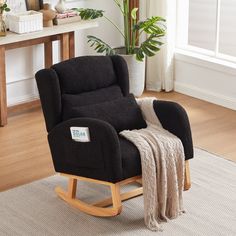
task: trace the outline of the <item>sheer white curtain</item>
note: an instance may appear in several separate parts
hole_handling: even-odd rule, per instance
[[[147,59],[146,80],[146,89],[149,90],[158,91],[162,90],[169,91],[173,90],[174,84],[174,65],[173,61],[174,57],[175,37],[176,31],[176,0],[140,0],[141,18],[145,16],[147,17],[156,16],[161,16],[166,19],[167,33],[165,39],[165,43],[162,47],[160,52],[155,56]]]

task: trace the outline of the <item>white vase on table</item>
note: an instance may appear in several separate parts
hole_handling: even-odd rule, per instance
[[[55,5],[55,9],[58,13],[62,13],[65,12],[66,8],[65,1],[63,0],[59,0],[59,2]]]

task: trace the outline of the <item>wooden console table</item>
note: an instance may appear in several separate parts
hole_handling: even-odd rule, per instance
[[[5,55],[5,51],[8,50],[40,44],[44,44],[44,52],[45,68],[49,68],[53,63],[53,59],[52,41],[60,40],[61,60],[66,60],[70,58],[74,57],[74,50],[75,46],[74,39],[74,34],[76,30],[86,29],[98,26],[96,21],[80,21],[80,22],[72,23],[56,26],[45,28],[41,31],[25,34],[21,34],[21,35],[9,32],[6,37],[1,37],[0,40],[0,126],[5,126],[7,123],[7,107],[6,76]]]

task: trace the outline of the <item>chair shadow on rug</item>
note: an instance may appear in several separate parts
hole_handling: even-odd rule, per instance
[[[68,60],[54,65],[49,69],[43,69],[36,73],[36,78],[48,134],[48,140],[55,170],[64,176],[69,178],[68,188],[67,192],[59,187],[56,188],[57,195],[70,204],[89,214],[97,216],[116,216],[122,211],[122,201],[141,195],[143,191],[141,184],[141,165],[140,156],[136,146],[119,135],[120,131],[127,129],[132,130],[146,127],[146,123],[143,119],[139,108],[133,95],[129,94],[129,82],[127,65],[121,56],[85,56]],[[175,135],[182,141],[185,155],[185,191],[191,187],[188,159],[193,158],[193,149],[191,131],[187,114],[179,104],[172,102],[155,100],[152,105],[163,127]],[[86,181],[109,186],[111,191],[111,198],[92,204],[88,204],[76,198],[76,189],[78,180]],[[85,142],[78,142],[72,139],[70,127],[88,127],[91,141]],[[141,186],[127,193],[120,193],[120,187],[133,182],[139,182]]]

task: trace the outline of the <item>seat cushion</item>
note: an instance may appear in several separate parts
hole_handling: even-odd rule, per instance
[[[85,117],[94,118],[105,121],[111,124],[115,128],[117,132],[124,130],[130,130],[137,129],[146,128],[146,123],[142,116],[141,111],[133,95],[131,94],[126,97],[106,102],[86,106],[78,107],[72,107],[69,113],[63,114],[64,119],[76,118],[81,117]]]
[[[141,175],[141,161],[139,152],[135,145],[126,139],[120,136],[119,137],[120,145],[122,161],[123,177],[124,179],[139,175]]]

